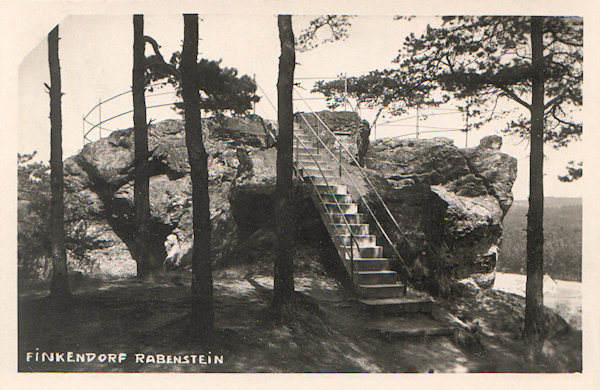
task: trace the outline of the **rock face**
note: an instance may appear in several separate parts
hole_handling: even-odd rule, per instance
[[[375,193],[368,193],[375,212],[386,227],[409,269],[412,284],[438,294],[448,293],[453,280],[472,275],[483,284],[493,282],[496,257],[495,250],[502,232],[501,220],[512,203],[511,187],[516,176],[516,159],[500,152],[501,137],[485,137],[479,146],[465,150],[456,148],[449,139],[416,140],[382,139],[367,148],[369,130],[355,114],[342,112],[321,115],[332,130],[351,129],[345,141],[358,158],[362,155],[371,179],[405,232],[400,235],[375,200]],[[273,225],[276,151],[267,132],[275,132],[260,117],[203,119],[205,146],[209,155],[209,187],[212,228],[212,255],[216,267],[234,265],[238,261],[246,262],[258,257],[269,258],[274,256],[273,245],[277,235]],[[82,231],[90,243],[86,258],[93,260],[93,264],[72,267],[95,276],[118,277],[135,275],[136,265],[130,253],[134,239],[133,210],[133,131],[129,129],[112,132],[108,137],[85,146],[81,152],[65,161],[65,177],[68,191],[86,205],[87,220]],[[157,266],[171,269],[189,266],[192,245],[191,183],[182,121],[168,120],[149,126],[150,189],[152,245],[152,262]],[[295,191],[295,220],[297,245],[312,247],[329,257],[335,256],[335,250],[303,186],[298,184]],[[357,171],[357,167],[347,165],[350,170]]]
[[[212,229],[212,256],[216,267],[234,264],[240,257],[244,261],[253,256],[271,256],[265,247],[271,248],[275,235],[273,227],[273,196],[276,174],[275,167],[276,151],[265,131],[261,117],[204,119],[202,123],[206,149],[209,155],[209,188]],[[74,264],[71,266],[93,276],[108,277],[135,276],[136,264],[130,253],[133,248],[135,229],[133,222],[133,129],[114,131],[107,137],[85,146],[81,152],[65,161],[65,179],[68,191],[78,197],[90,199],[86,213],[92,221],[86,221],[91,227],[87,233],[89,240],[102,243],[87,251],[87,258],[94,259],[94,264],[85,268]],[[149,126],[149,145],[151,169],[150,190],[152,245],[152,261],[155,266],[171,269],[188,266],[191,262],[192,236],[192,209],[191,186],[183,122],[175,120],[168,120]],[[299,185],[296,192],[297,200],[296,225],[299,237],[316,236],[315,245],[327,240],[326,231],[322,228],[317,214],[306,221],[307,210],[315,210]]]
[[[502,232],[502,220],[512,203],[512,186],[516,177],[517,159],[500,152],[502,140],[500,136],[489,136],[483,138],[478,146],[466,149],[458,149],[449,138],[438,138],[424,140],[391,138],[381,139],[372,144],[365,158],[366,165],[372,174],[372,180],[396,218],[407,239],[403,239],[401,233],[393,233],[405,258],[413,283],[443,295],[449,292],[451,279],[458,279],[471,275],[484,286],[493,284],[497,248]],[[391,231],[397,231],[381,208],[376,211]]]
[[[81,152],[65,161],[65,179],[68,191],[78,196],[91,199],[87,212],[95,229],[88,231],[90,239],[103,241],[101,252],[91,254],[90,258],[98,259],[87,273],[97,276],[119,277],[135,275],[135,262],[129,253],[132,248],[135,231],[133,223],[133,129],[114,131],[108,137],[86,145]],[[202,120],[206,148],[209,155],[210,187],[213,252],[217,262],[224,257],[237,233],[237,226],[232,220],[230,198],[234,187],[275,183],[275,148],[267,148],[269,141],[263,129],[262,119],[257,117]],[[152,263],[168,268],[186,265],[192,238],[191,187],[183,123],[176,120],[168,120],[149,126],[149,145],[151,169],[150,190],[152,245]],[[100,232],[111,231],[109,235]]]

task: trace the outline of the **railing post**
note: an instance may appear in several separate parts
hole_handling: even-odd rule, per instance
[[[101,139],[102,123],[101,106],[102,102],[100,97],[99,99],[99,103],[98,107],[99,115],[99,121],[98,125],[99,131],[99,139]]]
[[[346,107],[347,99],[347,73],[344,73],[344,111],[348,110],[347,109]]]
[[[350,252],[351,272],[351,278],[353,289],[354,287],[354,272],[353,253],[353,248],[352,243],[354,242],[354,238],[353,233],[350,226],[348,224],[348,228],[350,233]]]
[[[416,139],[419,139],[419,122],[420,118],[419,117],[419,105],[417,105],[416,110]]]
[[[340,179],[342,176],[342,148],[340,144],[339,149],[339,173]]]
[[[318,127],[317,129],[317,134],[316,132],[317,140],[317,155],[319,155],[320,151],[320,144],[318,132]]]
[[[467,100],[467,103],[465,109],[465,148],[468,148],[468,142],[469,122],[469,114],[470,100]]]
[[[252,104],[252,109],[253,115],[256,115],[256,102],[253,101]],[[253,77],[253,82],[256,87],[256,75],[254,72]]]

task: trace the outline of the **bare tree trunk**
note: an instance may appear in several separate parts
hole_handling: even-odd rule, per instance
[[[532,17],[531,24],[532,64],[533,73],[532,78],[532,92],[531,119],[529,205],[527,224],[527,278],[526,289],[525,330],[528,346],[528,359],[532,362],[537,362],[541,351],[545,334],[543,312],[543,217],[544,198],[543,189],[543,158],[544,111],[543,40],[542,42],[544,17]]]
[[[134,115],[134,141],[135,147],[134,164],[135,170],[134,193],[134,201],[136,233],[134,246],[135,250],[135,259],[137,263],[137,277],[148,277],[152,271],[152,266],[150,256],[150,230],[149,175],[148,150],[148,135],[146,117],[145,88],[145,56],[144,23],[143,15],[133,15],[134,32],[133,55],[132,88]]]
[[[276,164],[277,176],[275,200],[275,206],[276,224],[278,232],[278,237],[276,245],[277,256],[274,268],[274,285],[273,308],[280,313],[282,306],[292,303],[294,290],[293,267],[293,259],[290,251],[293,243],[292,214],[291,212],[293,189],[292,173],[293,167],[293,114],[292,93],[295,65],[295,56],[294,37],[292,28],[291,15],[278,15],[278,22],[281,53],[279,60],[279,71],[277,87],[278,91],[278,122],[279,130],[277,144],[277,157]]]
[[[58,25],[48,34],[48,54],[50,74],[50,109],[51,131],[51,155],[50,159],[51,173],[51,204],[50,217],[52,257],[53,270],[50,291],[52,297],[58,302],[65,302],[69,300],[71,294],[67,276],[67,264],[64,233],[64,201],[63,196],[64,186],[62,152],[62,139],[61,84],[60,65],[58,51],[59,29]]]
[[[194,237],[192,259],[192,296],[191,321],[194,330],[198,336],[208,339],[214,332],[213,286],[210,244],[211,238],[211,229],[208,188],[208,156],[203,143],[200,109],[200,99],[197,76],[198,31],[198,14],[184,14],[184,41],[181,61],[182,89],[185,123],[186,144],[191,171],[193,214],[193,233]]]

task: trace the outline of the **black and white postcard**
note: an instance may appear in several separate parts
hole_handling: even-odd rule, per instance
[[[370,5],[352,1],[345,5],[193,2],[168,3],[84,2],[2,3],[4,40],[1,52],[5,79],[2,173],[8,183],[3,194],[3,307],[8,331],[3,365],[7,380],[19,387],[48,387],[71,381],[84,388],[110,385],[118,379],[134,386],[168,386],[184,379],[200,385],[241,388],[260,386],[371,386],[532,388],[565,385],[591,389],[598,385],[598,317],[593,307],[598,273],[595,261],[595,106],[597,102],[597,23],[592,2],[511,4],[506,10],[491,2],[461,2],[461,7],[435,2],[407,5],[378,1]],[[126,373],[198,373],[198,380],[185,376],[131,376]],[[118,373],[122,375],[80,376],[72,373]]]

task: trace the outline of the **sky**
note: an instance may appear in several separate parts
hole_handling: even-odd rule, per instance
[[[131,80],[133,32],[131,15],[71,15],[60,21],[60,33],[59,54],[61,63],[63,99],[63,157],[75,154],[83,145],[83,132],[91,128],[81,120],[98,102],[130,89]],[[319,97],[309,93],[314,80],[302,78],[320,77],[353,76],[392,66],[391,60],[395,57],[407,34],[423,32],[428,23],[437,24],[438,18],[420,16],[408,21],[394,21],[391,15],[379,16],[361,16],[353,19],[348,38],[343,41],[324,44],[310,51],[297,54],[296,76],[304,90],[304,97]],[[199,26],[199,56],[211,59],[222,59],[222,66],[238,68],[240,74],[255,76],[262,98],[256,107],[256,113],[266,118],[276,119],[276,114],[270,102],[275,103],[279,45],[276,16],[270,15],[215,15],[203,16]],[[30,153],[36,149],[39,160],[49,160],[49,101],[43,82],[49,83],[46,40],[42,39],[23,59],[18,72],[19,112],[18,153]],[[560,183],[556,177],[565,172],[565,164],[571,160],[581,160],[583,142],[577,142],[559,151],[546,147],[545,196],[583,196],[583,180],[573,183]],[[168,60],[172,52],[180,49],[183,32],[182,15],[146,14],[144,31],[159,42],[163,56]],[[518,137],[504,135],[502,151],[518,158],[518,175],[513,190],[516,199],[526,199],[528,192],[528,142]],[[132,99],[129,93],[102,105],[88,116],[88,120],[94,123],[132,109]],[[420,122],[421,130],[430,127],[463,128],[463,117],[459,114],[432,117]],[[378,126],[375,133],[378,138],[413,132],[414,119],[394,123],[403,126]],[[106,123],[101,135],[97,128],[88,136],[93,139],[107,135],[109,129],[126,128],[132,126],[132,113]],[[482,136],[499,133],[505,124],[494,122],[481,129],[469,133],[469,146],[475,146]],[[169,107],[148,109],[148,117],[157,120],[179,117]],[[312,16],[293,16],[293,24],[296,36],[307,26]],[[452,137],[458,147],[465,147],[465,136],[461,131],[426,135]],[[175,97],[171,94],[153,96],[147,98],[147,106],[172,102]],[[325,109],[324,101],[308,100],[313,109]],[[296,101],[294,109],[307,112],[308,108],[302,101]],[[374,112],[362,110],[363,116],[371,121]],[[377,123],[383,123],[397,118],[382,117]],[[156,93],[169,92],[165,88]]]

